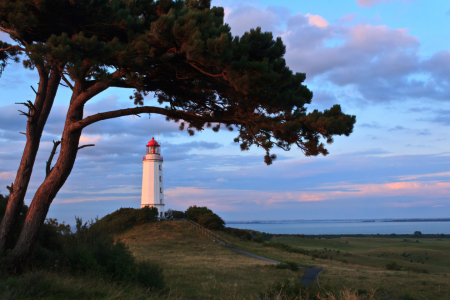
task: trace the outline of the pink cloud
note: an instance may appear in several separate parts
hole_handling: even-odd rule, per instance
[[[16,175],[16,172],[0,172],[0,180],[14,180]]]
[[[311,25],[313,25],[321,28],[326,27],[330,24],[322,17],[318,15],[312,15],[308,13],[306,16],[308,19],[308,23]]]

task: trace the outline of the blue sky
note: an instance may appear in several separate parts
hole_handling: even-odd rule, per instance
[[[447,134],[450,123],[450,91],[449,87],[450,53],[450,5],[449,1],[390,0],[346,0],[339,1],[317,0],[292,1],[282,0],[239,1],[213,0],[213,5],[224,7],[233,34],[238,35],[258,26],[281,37],[287,46],[286,60],[292,70],[306,73],[308,86],[314,93],[313,103],[307,108],[323,110],[338,102],[346,113],[357,115],[357,123],[351,137],[339,137],[328,147],[330,154],[325,157],[304,157],[300,151],[274,151],[279,157],[271,167],[264,164],[262,149],[254,148],[247,152],[240,152],[238,145],[233,143],[234,133],[222,131],[216,133],[206,130],[192,137],[178,130],[177,124],[167,122],[160,116],[127,117],[106,121],[90,126],[83,132],[82,143],[96,143],[95,147],[81,149],[73,172],[50,208],[49,217],[74,223],[74,215],[87,219],[107,214],[121,207],[139,207],[143,157],[146,142],[159,133],[164,159],[164,176],[166,208],[183,210],[194,204],[211,208],[226,220],[333,219],[388,218],[434,218],[450,216],[450,141]],[[0,193],[6,193],[6,185],[14,181],[25,139],[19,132],[25,129],[25,118],[17,112],[20,107],[14,103],[34,98],[29,86],[38,82],[37,73],[23,69],[19,63],[7,67],[0,81]],[[60,138],[70,93],[61,86],[44,134],[26,200],[28,204],[44,176],[46,163],[53,141]],[[109,89],[86,106],[86,115],[132,105],[128,99],[131,91]],[[6,34],[0,33],[0,40],[7,40]],[[155,104],[150,96],[146,103]]]

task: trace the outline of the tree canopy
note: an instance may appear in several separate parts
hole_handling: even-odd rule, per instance
[[[177,122],[192,135],[198,130],[210,127],[216,132],[222,127],[238,131],[235,141],[239,143],[242,150],[248,150],[253,144],[266,150],[265,162],[270,165],[275,157],[270,151],[275,146],[289,151],[292,146],[298,146],[306,156],[329,153],[320,138],[331,144],[335,135],[349,135],[353,129],[356,117],[343,113],[337,104],[328,110],[307,112],[306,105],[311,103],[313,94],[304,84],[305,74],[291,72],[283,57],[287,49],[280,38],[274,39],[271,32],[262,32],[260,28],[251,29],[242,36],[232,36],[229,26],[224,23],[224,8],[211,7],[210,0],[0,0],[0,31],[8,34],[15,43],[10,44],[0,41],[0,73],[11,59],[17,61],[22,54],[24,67],[38,72],[40,80],[34,103],[30,101],[23,103],[29,110],[21,113],[27,118],[26,143],[14,183],[9,186],[10,197],[0,228],[0,254],[12,247],[13,228],[18,221],[43,131],[60,84],[72,90],[71,98],[67,100],[68,108],[61,140],[56,142],[47,166],[47,176],[35,193],[24,222],[23,228],[11,254],[11,272],[22,272],[32,250],[51,203],[71,172],[79,150],[85,147],[79,145],[82,130],[89,125],[103,120],[144,113],[155,113]],[[84,116],[84,105],[95,96],[112,87],[132,89],[130,108],[98,113],[90,116]],[[54,152],[59,145],[61,149],[54,167],[50,168]]]
[[[143,106],[146,93],[154,93],[159,103],[165,105],[163,110],[155,111],[177,121],[184,120],[189,133],[210,126],[217,131],[221,123],[231,130],[231,124],[236,125],[239,132],[236,142],[240,142],[241,150],[246,150],[252,145],[262,146],[267,152],[275,145],[288,151],[294,143],[308,155],[327,154],[324,144],[319,141],[320,134],[328,142],[332,142],[332,135],[351,134],[355,118],[342,113],[339,105],[323,112],[315,111],[306,114],[305,105],[311,103],[312,93],[303,83],[306,74],[291,72],[283,59],[286,49],[280,38],[274,39],[271,32],[261,32],[260,28],[250,30],[241,37],[232,36],[229,25],[223,23],[224,11],[221,7],[210,8],[210,1],[202,0],[171,1],[167,0],[156,1],[150,0],[125,1],[121,0],[19,1],[0,1],[0,27],[20,44],[9,50],[22,51],[28,56],[23,65],[28,68],[43,64],[48,68],[57,67],[70,88],[75,81],[84,92],[98,86],[132,88],[136,91],[132,97],[135,105]],[[98,119],[92,118],[78,127],[84,127]],[[267,155],[265,159],[269,165],[273,159]]]

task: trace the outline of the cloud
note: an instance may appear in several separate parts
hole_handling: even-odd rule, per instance
[[[362,7],[367,7],[374,6],[380,4],[384,2],[399,1],[411,1],[409,0],[356,0],[357,3]]]
[[[399,179],[402,180],[415,180],[421,178],[428,178],[441,177],[445,177],[450,176],[450,171],[448,172],[444,172],[429,174],[414,175],[404,176],[400,176]]]
[[[308,19],[308,23],[309,25],[313,25],[322,28],[327,27],[329,24],[324,18],[318,15],[312,15],[308,13],[306,16]]]
[[[16,175],[16,172],[0,172],[0,180],[14,180]]]

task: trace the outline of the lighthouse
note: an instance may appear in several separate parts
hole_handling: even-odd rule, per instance
[[[156,142],[152,136],[152,140],[147,143],[146,150],[146,154],[143,158],[143,178],[142,185],[141,208],[146,207],[157,207],[160,219],[164,218],[164,205],[163,182],[163,177],[162,168],[163,158],[160,154],[160,146],[157,141]]]

